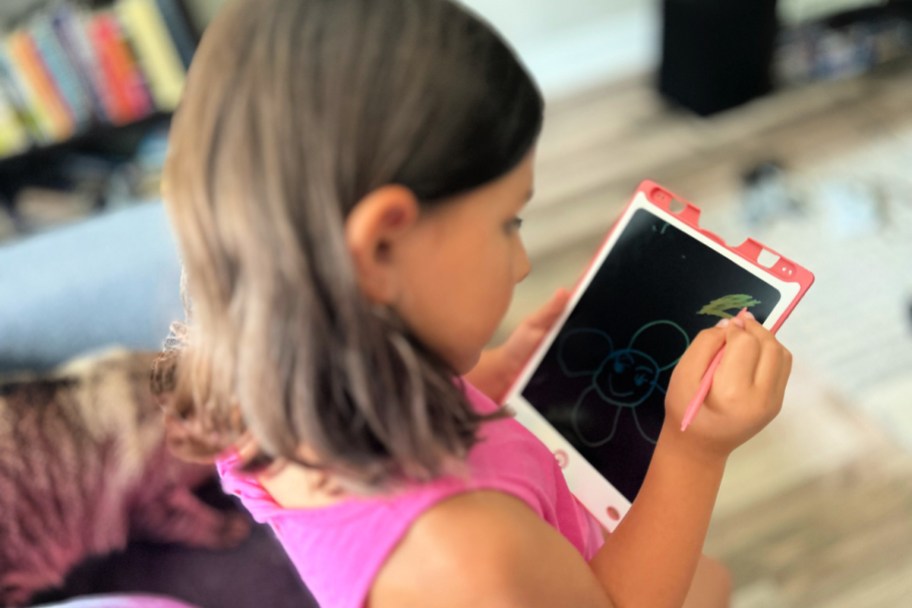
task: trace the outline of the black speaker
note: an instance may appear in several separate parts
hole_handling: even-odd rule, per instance
[[[662,48],[659,75],[659,91],[670,101],[705,116],[734,107],[769,92],[772,88],[772,72],[773,56],[778,27],[776,0],[663,0]]]

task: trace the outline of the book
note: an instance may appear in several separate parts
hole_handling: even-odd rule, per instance
[[[56,81],[51,73],[39,47],[39,42],[28,28],[13,34],[14,44],[21,44],[21,51],[24,65],[20,65],[20,69],[24,70],[25,76],[30,79],[40,96],[40,101],[46,108],[55,128],[52,134],[53,140],[58,141],[72,136],[76,130],[75,118],[66,102]]]
[[[183,63],[185,68],[189,68],[198,40],[187,14],[179,0],[154,0],[165,22]]]
[[[173,111],[177,106],[186,76],[186,69],[183,64],[177,47],[171,36],[163,16],[154,0],[122,0],[114,7],[135,46],[137,58],[145,73],[158,109],[164,111]]]
[[[92,117],[91,103],[73,64],[61,45],[52,23],[53,15],[48,12],[41,12],[34,17],[27,27],[50,78],[53,82],[60,97],[74,123],[74,130],[81,130],[86,127]]]
[[[107,78],[89,31],[92,13],[85,8],[62,4],[56,13],[55,26],[59,38],[77,66],[81,77],[88,82],[88,90],[91,91],[96,118],[101,122],[114,123],[118,114],[118,101],[114,91]]]
[[[35,108],[30,104],[25,86],[21,81],[20,76],[11,63],[4,43],[0,40],[0,88],[4,93],[7,99],[16,111],[20,123],[26,130],[31,140],[36,143],[47,142],[48,136],[35,114]]]
[[[0,157],[8,156],[19,152],[27,148],[31,142],[25,127],[20,122],[17,110],[2,88],[0,88]]]
[[[144,117],[152,112],[152,103],[137,64],[125,39],[119,22],[112,12],[104,11],[91,15],[88,25],[88,31],[96,52],[102,72],[114,102],[112,121],[115,124],[124,124]]]
[[[20,28],[12,32],[6,39],[7,51],[15,70],[20,74],[20,81],[27,96],[27,102],[34,112],[47,138],[52,141],[59,141],[72,135],[75,129],[75,125],[42,61],[31,35]]]

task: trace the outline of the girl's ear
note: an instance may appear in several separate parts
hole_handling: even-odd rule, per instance
[[[388,185],[373,191],[358,202],[349,214],[345,222],[345,233],[346,243],[351,254],[360,288],[367,298],[378,304],[391,304],[396,301],[400,289],[399,272],[399,255],[403,238],[418,220],[420,210],[418,202],[411,190],[402,186]]]

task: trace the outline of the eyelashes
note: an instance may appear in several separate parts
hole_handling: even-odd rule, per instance
[[[508,232],[512,232],[519,231],[523,224],[523,219],[519,217],[514,217],[506,224],[506,228]]]

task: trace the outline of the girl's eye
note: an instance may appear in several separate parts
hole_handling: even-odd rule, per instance
[[[523,223],[523,219],[519,217],[514,217],[507,223],[506,228],[508,232],[515,232],[520,230]]]

